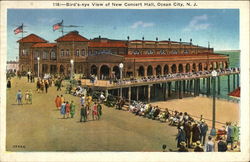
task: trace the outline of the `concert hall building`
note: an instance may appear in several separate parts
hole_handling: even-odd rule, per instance
[[[78,31],[73,31],[55,40],[55,43],[50,43],[44,39],[34,34],[31,34],[17,41],[19,44],[19,70],[28,72],[30,70],[36,74],[38,71],[38,57],[40,58],[39,63],[39,73],[42,74],[48,73],[53,74],[57,73],[62,74],[69,75],[71,70],[71,60],[73,60],[74,73],[79,74],[83,74],[86,76],[93,74],[97,75],[99,79],[101,78],[107,79],[111,77],[115,74],[119,79],[119,64],[124,63],[123,73],[123,77],[135,76],[134,77],[157,75],[162,75],[172,73],[180,73],[191,72],[222,68],[227,68],[229,65],[229,58],[227,55],[215,54],[213,48],[200,46],[192,44],[192,39],[188,42],[176,41],[172,41],[169,39],[160,41],[157,37],[155,41],[149,40],[130,40],[129,37],[125,40],[117,40],[99,37],[92,39],[88,39],[80,35]]]

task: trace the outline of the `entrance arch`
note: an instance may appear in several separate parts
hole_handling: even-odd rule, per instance
[[[153,69],[151,65],[149,65],[147,69],[147,76],[152,76],[153,74]]]
[[[65,71],[65,67],[62,65],[60,65],[60,73],[63,73],[63,75]]]
[[[159,65],[157,65],[156,70],[156,75],[161,75],[162,71],[161,73],[161,66]]]
[[[91,68],[91,75],[97,75],[98,71],[98,69],[96,65],[92,65]]]
[[[118,66],[114,66],[113,69],[114,74],[117,79],[120,79],[120,70]]]
[[[199,63],[198,68],[199,71],[202,71],[202,63]]]
[[[100,78],[104,80],[109,78],[110,70],[110,68],[106,65],[102,65],[100,69]]]
[[[181,64],[180,63],[178,67],[179,73],[183,73],[183,65]]]
[[[166,65],[164,67],[164,75],[169,73],[169,67],[170,66]]]
[[[187,66],[184,68],[186,68],[186,72],[190,72],[190,64],[189,63],[185,65]]]
[[[174,63],[171,67],[171,69],[172,73],[176,73],[177,71],[176,65]]]
[[[138,76],[144,76],[144,67],[142,66],[140,66],[138,70]]]
[[[192,68],[192,72],[196,72],[196,65],[197,64],[193,63]]]

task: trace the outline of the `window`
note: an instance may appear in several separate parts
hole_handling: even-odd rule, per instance
[[[85,49],[82,49],[81,51],[81,55],[84,56],[85,56]]]
[[[188,50],[184,50],[183,54],[184,53],[185,54],[189,54],[189,51]]]
[[[69,54],[69,49],[67,49],[66,52],[66,56],[69,56],[70,52]]]
[[[100,52],[98,50],[95,50],[94,54],[96,55]]]
[[[173,54],[178,54],[177,50],[173,50],[172,53]]]
[[[43,51],[42,59],[43,58],[44,59],[48,59],[48,55],[47,51]]]
[[[27,54],[28,56],[28,50],[26,49],[22,49],[21,51],[22,55],[26,56]]]
[[[64,55],[64,49],[61,49],[61,57],[65,56]]]
[[[56,55],[54,51],[52,50],[50,54],[51,58],[51,60],[56,60]]]
[[[153,50],[149,50],[148,49],[147,54],[154,54]]]
[[[88,51],[89,55],[92,55],[92,50],[90,50]]]
[[[160,50],[160,54],[166,54],[166,51],[164,50]]]
[[[135,50],[134,49],[133,54],[136,55],[140,54],[139,50]]]
[[[77,49],[75,54],[76,56],[80,56],[80,52],[79,49]]]
[[[39,57],[39,51],[35,51],[34,54],[34,58],[36,61],[37,57]]]

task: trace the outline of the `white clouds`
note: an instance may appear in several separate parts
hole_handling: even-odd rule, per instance
[[[133,29],[135,29],[139,27],[146,28],[147,27],[151,27],[155,25],[154,23],[150,22],[136,21],[138,22],[133,23],[130,27]]]
[[[208,27],[212,24],[207,23],[207,20],[208,18],[206,14],[199,16],[194,16],[190,22],[189,22],[188,26],[187,26],[182,30],[185,31],[199,30],[203,30],[208,29]]]

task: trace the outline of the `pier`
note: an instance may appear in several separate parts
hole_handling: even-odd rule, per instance
[[[206,90],[206,95],[209,96],[211,95],[211,91],[212,77],[211,72],[207,71],[200,71],[193,73],[179,73],[171,74],[163,76],[159,76],[143,77],[135,79],[123,79],[121,82],[120,80],[116,83],[106,80],[98,80],[94,83],[92,83],[87,79],[82,80],[82,86],[88,87],[94,90],[100,91],[104,91],[108,94],[112,94],[113,95],[122,97],[130,102],[132,97],[135,101],[141,99],[141,97],[147,100],[147,102],[150,102],[152,97],[157,96],[156,91],[157,88],[160,89],[161,95],[163,95],[164,101],[171,97],[173,90],[177,94],[179,99],[183,98],[183,94],[189,94],[194,96],[198,96],[201,92],[201,82],[204,90],[204,87]],[[217,94],[219,95],[221,90],[220,85],[221,84],[220,77],[223,76],[228,76],[228,84],[227,88],[229,92],[239,86],[240,72],[239,70],[227,70],[218,72],[215,83],[217,88]],[[230,82],[231,74],[233,77],[233,87],[230,86]]]

